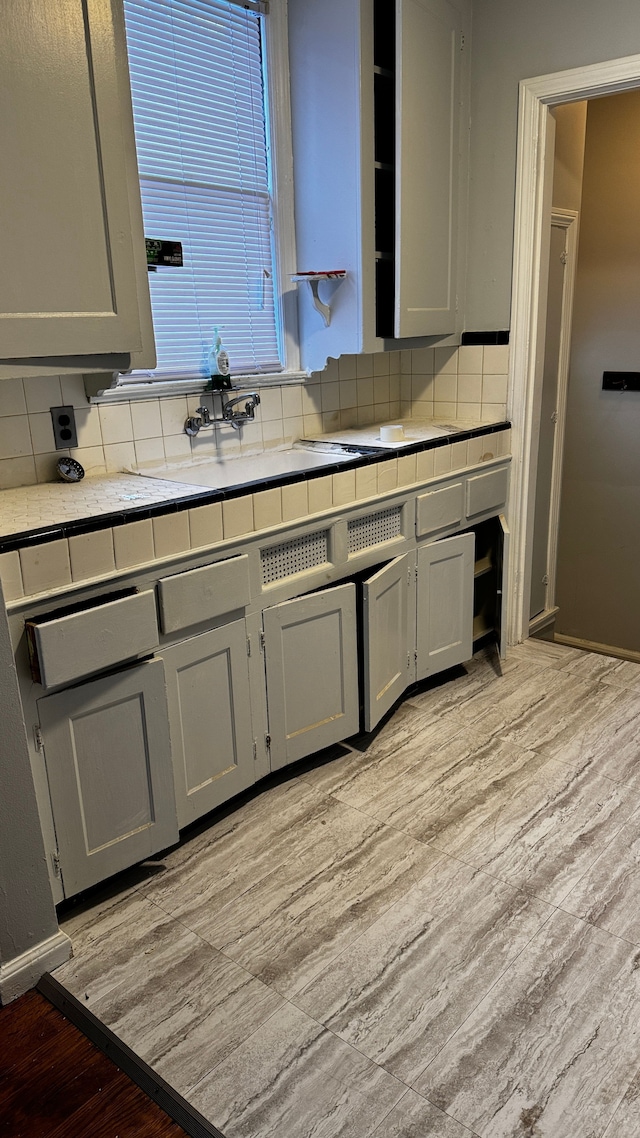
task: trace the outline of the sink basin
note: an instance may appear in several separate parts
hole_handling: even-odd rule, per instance
[[[218,489],[261,482],[274,477],[306,471],[348,462],[358,455],[369,453],[367,447],[348,447],[332,444],[308,445],[301,444],[282,450],[272,450],[252,455],[212,459],[191,459],[182,463],[169,464],[139,471],[142,475],[194,486],[200,486]]]

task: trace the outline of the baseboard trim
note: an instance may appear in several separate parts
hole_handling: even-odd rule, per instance
[[[564,635],[556,632],[554,635],[554,642],[601,654],[635,662],[640,664],[640,652],[634,651]]]
[[[558,606],[554,606],[553,608],[547,609],[533,618],[529,622],[529,636],[533,635],[553,622],[559,610]]]
[[[25,952],[4,964],[0,964],[0,1004],[4,1005],[21,995],[34,986],[43,974],[59,966],[68,960],[72,954],[72,946],[69,937],[59,929],[56,934],[40,942]]]
[[[37,990],[64,1015],[178,1125],[192,1138],[224,1138],[223,1134],[201,1114],[125,1044],[87,1008],[69,992],[51,975],[45,973],[37,984]]]

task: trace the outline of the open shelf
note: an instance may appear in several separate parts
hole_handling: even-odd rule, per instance
[[[474,566],[474,578],[478,578],[492,571],[495,567],[495,566],[490,553],[480,559],[476,559]]]
[[[502,595],[501,571],[502,559],[503,532],[498,518],[494,517],[474,526],[475,541],[473,629],[473,641],[478,641],[492,634],[499,638],[500,634]]]

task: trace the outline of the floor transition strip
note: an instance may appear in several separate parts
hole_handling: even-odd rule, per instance
[[[157,1074],[88,1009],[50,974],[45,974],[36,986],[37,990],[47,999],[146,1094],[160,1107],[192,1138],[225,1138],[224,1134]]]

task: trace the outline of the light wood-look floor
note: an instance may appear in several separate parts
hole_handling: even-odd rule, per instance
[[[76,954],[55,976],[229,1138],[470,1138],[640,1138],[640,666],[534,640],[511,651],[502,667],[493,653],[482,654],[447,682],[406,700],[376,737],[325,764],[309,766],[230,813],[92,908],[72,914],[64,924]]]

